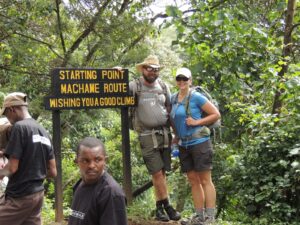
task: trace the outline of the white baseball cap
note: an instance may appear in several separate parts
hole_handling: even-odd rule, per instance
[[[177,69],[176,73],[176,77],[179,76],[183,76],[189,79],[192,77],[191,71],[187,68],[183,68],[185,67]]]

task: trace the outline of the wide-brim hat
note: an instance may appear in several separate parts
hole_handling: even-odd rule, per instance
[[[28,104],[27,99],[27,95],[23,93],[19,92],[14,92],[9,94],[4,98],[3,105],[3,106],[0,112],[0,115],[4,115],[3,114],[6,108],[14,106],[27,106]]]
[[[154,68],[158,68],[162,69],[164,67],[159,64],[159,60],[157,56],[153,55],[150,55],[146,58],[145,58],[143,62],[136,65],[136,67],[137,71],[142,72],[142,68],[145,66],[153,67]]]
[[[179,76],[183,76],[189,79],[192,77],[191,71],[187,68],[182,67],[184,68],[179,68],[176,72],[176,77]]]

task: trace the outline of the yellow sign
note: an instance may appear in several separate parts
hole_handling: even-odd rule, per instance
[[[53,95],[45,97],[45,108],[50,110],[59,109],[70,109],[93,108],[121,107],[128,106],[135,106],[135,98],[129,95],[128,69],[121,70],[113,69],[79,69],[57,68],[52,71],[52,91]]]

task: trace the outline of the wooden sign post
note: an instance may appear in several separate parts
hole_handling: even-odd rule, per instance
[[[53,142],[57,165],[57,176],[55,180],[55,198],[56,222],[62,222],[63,218],[63,204],[62,197],[63,193],[62,186],[61,144],[60,125],[60,110],[77,109],[85,109],[106,108],[121,107],[122,139],[123,165],[123,187],[128,201],[131,202],[132,198],[132,184],[131,177],[130,154],[129,132],[128,121],[128,107],[135,106],[136,102],[134,97],[129,95],[128,69],[121,70],[113,69],[69,68],[56,68],[51,71],[52,95],[45,97],[44,101],[45,109],[53,111]]]

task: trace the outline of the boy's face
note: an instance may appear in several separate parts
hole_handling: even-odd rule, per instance
[[[98,181],[99,177],[101,176],[103,172],[105,167],[106,157],[103,150],[101,146],[99,146],[91,148],[81,145],[79,150],[78,152],[77,161],[80,171],[83,182],[87,184],[92,184]]]

